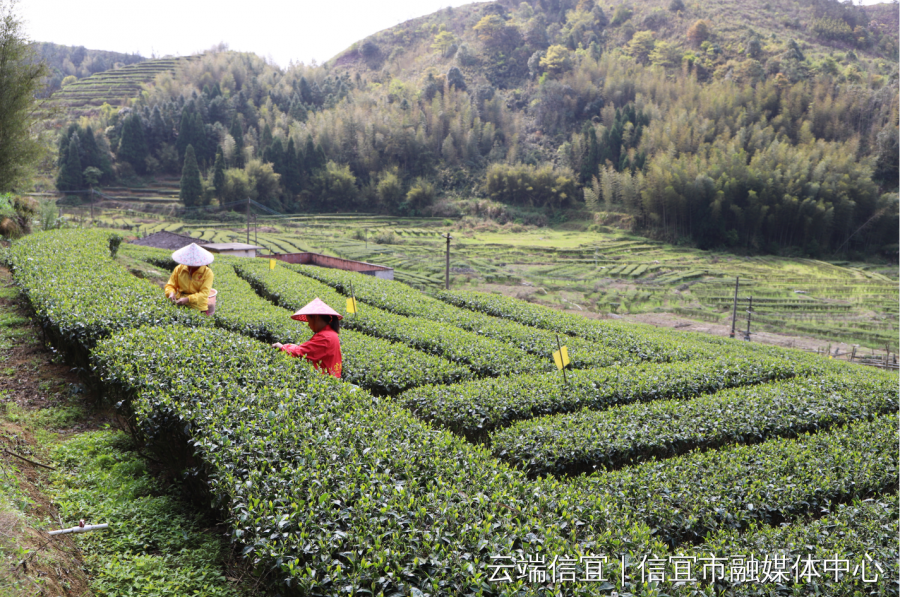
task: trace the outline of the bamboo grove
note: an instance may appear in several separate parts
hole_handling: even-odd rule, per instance
[[[60,188],[75,188],[87,160],[109,181],[114,174],[93,148],[114,157],[117,175],[181,174],[188,146],[193,148],[203,179],[187,207],[226,205],[249,196],[279,212],[356,210],[414,215],[451,215],[461,208],[453,201],[477,195],[527,211],[578,208],[629,213],[636,230],[671,241],[686,240],[701,246],[775,252],[788,249],[809,254],[868,254],[896,251],[898,112],[895,42],[863,22],[864,13],[826,1],[803,5],[813,42],[767,37],[751,30],[739,37],[713,19],[693,21],[693,8],[637,6],[630,14],[583,0],[572,7],[563,2],[461,7],[398,26],[360,43],[326,65],[278,67],[258,57],[217,48],[157,76],[128,109],[105,107],[67,128],[60,141]],[[839,21],[857,33],[854,49],[835,54],[830,32]],[[82,156],[76,168],[69,148],[74,135]]]

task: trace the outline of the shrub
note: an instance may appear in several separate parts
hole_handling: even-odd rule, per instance
[[[556,209],[567,206],[577,197],[576,181],[572,172],[566,168],[558,170],[547,164],[540,166],[521,164],[511,165],[494,163],[488,169],[484,184],[485,192],[493,199],[504,203]]]
[[[117,234],[113,234],[109,236],[108,245],[111,258],[115,259],[120,245],[124,239],[123,237]]]

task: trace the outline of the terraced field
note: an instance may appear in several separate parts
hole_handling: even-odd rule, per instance
[[[174,72],[181,60],[191,60],[187,58],[168,58],[148,60],[140,63],[97,73],[69,84],[52,95],[45,107],[49,109],[58,108],[64,111],[65,122],[75,122],[82,116],[96,113],[99,107],[105,104],[116,106],[128,105],[129,101],[139,95],[144,84],[152,82],[158,74],[165,72]]]
[[[153,283],[129,273],[135,260],[166,271],[171,265],[169,252],[124,244],[112,259],[105,231],[66,230],[27,236],[4,254],[48,341],[117,404],[132,429],[163,465],[183,475],[202,503],[213,505],[235,546],[281,595],[588,595],[613,591],[637,596],[898,595],[897,375],[800,352],[577,315],[495,294],[461,291],[427,294],[401,283],[335,270],[281,264],[271,271],[264,260],[219,258],[213,265],[220,302],[214,318],[172,306]],[[317,296],[345,314],[341,333],[348,374],[341,381],[270,348],[270,341],[303,341],[309,334],[289,313]],[[570,349],[574,368],[564,377],[553,367],[548,342],[557,335]],[[361,308],[353,316],[344,309],[351,286]]]
[[[693,320],[731,326],[735,278],[740,277],[737,327],[741,337],[746,327],[748,299],[753,296],[752,332],[771,332],[816,338],[829,342],[857,345],[861,348],[897,351],[898,283],[896,267],[848,262],[828,263],[804,258],[753,257],[678,248],[622,233],[566,232],[547,228],[517,231],[471,232],[452,229],[452,222],[439,219],[407,219],[360,214],[341,216],[295,216],[283,218],[259,218],[259,228],[252,231],[250,240],[274,252],[314,251],[394,267],[396,280],[430,291],[444,287],[445,233],[452,232],[451,275],[453,289],[497,292],[569,311],[613,315],[667,313]],[[122,211],[106,211],[100,220],[106,225],[129,228],[143,235],[160,230],[178,231],[215,242],[247,241],[244,225],[180,223],[162,215],[147,219]],[[142,195],[133,189],[130,196],[138,208]],[[168,181],[173,194],[176,181]]]

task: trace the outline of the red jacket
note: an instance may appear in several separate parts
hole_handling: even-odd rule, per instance
[[[295,357],[303,357],[312,362],[316,368],[331,374],[337,378],[341,378],[342,366],[342,359],[339,335],[328,326],[319,332],[313,335],[311,339],[301,345],[289,344],[284,345],[280,349]]]

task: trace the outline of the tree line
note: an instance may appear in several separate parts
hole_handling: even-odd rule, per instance
[[[75,188],[77,179],[67,161],[77,153],[82,171],[90,164],[105,183],[114,173],[94,152],[114,157],[118,176],[190,173],[188,205],[220,205],[249,196],[277,211],[360,209],[409,214],[425,213],[438,196],[483,195],[506,203],[550,210],[572,207],[629,211],[642,231],[672,240],[687,238],[703,246],[726,246],[768,251],[795,246],[813,255],[842,250],[873,251],[897,241],[884,231],[896,217],[896,202],[882,192],[897,187],[897,79],[857,69],[848,53],[843,66],[809,59],[791,39],[774,48],[748,36],[741,61],[716,54],[714,22],[691,28],[688,50],[646,34],[616,49],[603,44],[612,27],[625,27],[633,17],[618,8],[609,15],[591,1],[584,0],[568,8],[545,3],[523,4],[512,11],[492,4],[460,34],[439,26],[411,47],[438,52],[446,71],[430,70],[419,79],[404,75],[401,58],[385,56],[385,41],[358,47],[360,60],[381,66],[380,72],[294,65],[282,70],[250,54],[214,51],[160,76],[129,110],[104,109],[87,129],[69,127],[59,141],[60,188]],[[519,87],[504,90],[494,62],[519,61]],[[186,164],[189,148],[197,167]],[[397,74],[384,72],[393,63]]]

